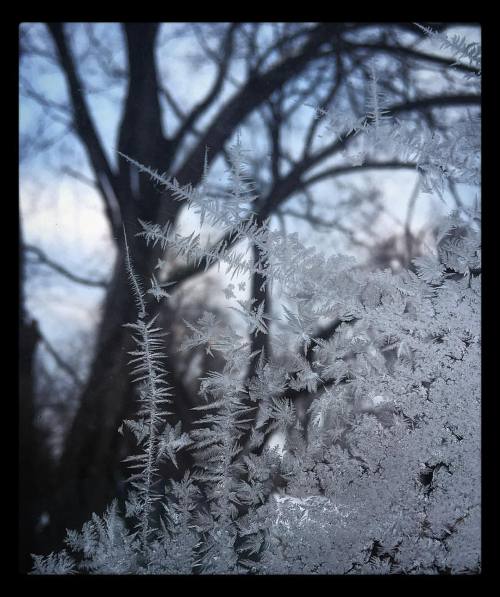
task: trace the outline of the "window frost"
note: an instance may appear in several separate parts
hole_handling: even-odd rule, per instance
[[[261,274],[267,285],[278,281],[284,297],[282,331],[272,336],[273,356],[250,350],[250,343],[208,311],[194,323],[185,322],[191,333],[180,350],[202,346],[211,357],[216,351],[224,358],[223,370],[210,372],[201,380],[200,393],[206,402],[195,409],[201,417],[191,432],[165,422],[171,397],[163,361],[161,333],[154,318],[148,320],[145,294],[134,270],[126,239],[126,265],[137,308],[137,322],[129,324],[137,348],[130,353],[133,379],[138,385],[138,416],[123,423],[135,437],[139,453],[126,458],[133,471],[124,513],[135,525],[135,531],[129,531],[115,501],[102,517],[95,515],[78,531],[68,531],[67,546],[78,555],[75,560],[65,552],[34,557],[34,573],[63,574],[78,570],[97,573],[301,573],[358,574],[476,572],[480,570],[480,420],[479,416],[480,294],[480,210],[463,215],[454,212],[439,229],[437,253],[415,259],[417,273],[363,272],[342,256],[328,257],[302,244],[296,234],[285,234],[253,218],[254,188],[246,172],[244,154],[239,140],[230,149],[230,192],[220,202],[203,194],[208,171],[206,159],[201,187],[185,186],[126,157],[131,163],[196,211],[203,222],[220,227],[223,239],[209,248],[202,247],[199,235],[182,236],[167,226],[142,222],[141,238],[199,264],[225,263],[231,273]],[[451,140],[389,122],[373,69],[366,115],[361,120],[332,118],[331,125],[340,134],[360,133],[371,148],[387,144],[415,161],[430,190],[441,192],[443,178],[457,171],[467,181],[479,180],[477,159],[469,157],[479,138],[473,118],[457,128]],[[169,482],[164,493],[159,490],[159,462],[168,457],[176,467],[179,453],[190,450],[196,466],[179,482]],[[235,308],[248,323],[248,334],[267,334],[270,323],[263,304],[250,300]],[[478,67],[476,47],[464,45],[460,39],[439,40]],[[259,248],[260,258],[255,263],[233,247],[243,239]],[[274,430],[283,435],[284,451],[267,447],[266,440]],[[158,300],[169,296],[153,275],[148,293]],[[246,381],[241,373],[258,357],[253,377]],[[329,335],[321,337],[321,322],[337,322]],[[306,407],[294,400],[303,393],[313,398]],[[285,329],[295,342],[283,342]],[[233,297],[234,284],[225,293]],[[229,232],[236,244],[223,237]]]

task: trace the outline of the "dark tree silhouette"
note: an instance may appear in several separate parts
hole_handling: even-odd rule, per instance
[[[379,83],[391,102],[390,111],[441,126],[435,115],[439,109],[479,105],[479,95],[464,90],[424,95],[409,77],[410,64],[438,69],[446,79],[451,61],[419,50],[418,42],[424,34],[408,23],[374,26],[369,23],[267,24],[271,36],[262,42],[263,23],[239,23],[191,25],[190,35],[196,35],[207,60],[216,64],[216,74],[203,99],[186,112],[177,104],[167,82],[160,77],[158,63],[159,23],[126,23],[122,27],[126,52],[126,71],[111,66],[103,57],[114,49],[102,46],[91,24],[86,28],[91,48],[100,58],[104,76],[126,80],[126,89],[117,136],[117,150],[144,164],[176,177],[181,184],[196,184],[201,180],[206,147],[209,166],[225,156],[226,148],[238,128],[248,124],[252,118],[260,118],[267,138],[270,160],[253,164],[260,197],[256,203],[257,219],[286,215],[285,203],[293,196],[304,195],[309,207],[305,212],[289,211],[289,215],[314,222],[313,185],[355,171],[351,164],[331,163],[331,157],[340,156],[353,140],[350,135],[316,147],[319,122],[312,113],[299,157],[292,157],[284,144],[284,135],[297,109],[305,103],[346,105],[363,114],[363,92],[369,76],[368,60],[382,56],[387,65]],[[129,379],[127,351],[132,348],[130,334],[121,324],[135,320],[135,309],[124,266],[123,230],[125,226],[139,277],[148,277],[159,257],[169,258],[134,238],[139,219],[161,224],[178,222],[182,205],[141,175],[136,186],[134,167],[121,158],[116,169],[108,159],[89,106],[88,92],[68,36],[68,28],[59,22],[45,25],[51,43],[44,49],[30,47],[26,38],[21,39],[22,56],[45,54],[64,76],[70,103],[61,107],[25,84],[24,93],[53,111],[63,113],[73,134],[85,150],[117,250],[116,262],[107,287],[90,373],[79,398],[77,412],[67,434],[56,476],[50,512],[53,545],[59,544],[66,528],[79,528],[92,511],[100,512],[116,494],[127,447],[117,429],[134,407],[134,391]],[[36,469],[30,455],[39,440],[33,435],[32,360],[36,345],[35,329],[24,316],[21,322],[21,424],[22,458]],[[174,389],[176,414],[188,430],[192,423],[190,407],[197,403],[176,368],[175,347],[167,345],[171,385]],[[358,167],[356,171],[413,168],[414,164],[380,158]],[[174,267],[169,279],[179,286],[203,271],[203,263],[196,267]],[[177,129],[167,135],[165,122],[162,99],[177,116]],[[162,306],[163,324],[168,331],[176,317],[169,304]],[[253,297],[270,304],[257,276],[252,285]],[[244,74],[235,81],[230,69],[235,60],[242,61]],[[28,473],[41,484],[44,466]],[[229,84],[235,88],[228,99],[221,100],[223,90]],[[34,515],[25,514],[24,528],[36,524]],[[260,335],[252,349],[266,348]],[[466,64],[455,67],[461,72],[474,72]],[[342,222],[335,220],[329,224],[342,230]],[[403,32],[413,41],[400,42]],[[21,548],[28,551],[29,538]],[[218,43],[207,43],[206,36]]]

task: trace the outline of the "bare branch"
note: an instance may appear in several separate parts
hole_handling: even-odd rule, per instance
[[[40,340],[45,346],[48,351],[54,359],[59,367],[67,373],[73,380],[77,386],[82,387],[84,383],[79,377],[75,370],[64,360],[54,348],[44,335],[39,332]]]
[[[305,27],[285,37],[281,37],[262,54],[256,62],[253,68],[254,72],[258,72],[264,63],[270,56],[273,52],[278,51],[283,51],[287,45],[291,45],[301,38],[307,36],[310,31],[310,27]]]
[[[182,185],[189,181],[193,184],[197,184],[202,174],[204,153],[207,146],[212,149],[208,159],[211,162],[232,134],[236,127],[256,108],[277,89],[292,77],[302,71],[317,55],[322,45],[330,39],[332,32],[336,25],[322,24],[311,30],[309,39],[297,53],[283,61],[265,73],[252,78],[224,105],[208,129],[188,156],[175,175]]]
[[[334,141],[321,150],[298,163],[286,176],[277,181],[266,197],[258,201],[256,206],[259,218],[265,219],[274,213],[278,207],[282,204],[294,193],[304,187],[305,183],[302,179],[303,175],[323,160],[343,150],[355,135],[348,134],[343,137]],[[389,106],[388,111],[392,114],[424,108],[458,106],[470,103],[476,104],[480,103],[480,97],[474,94],[460,94],[456,95],[442,96],[439,95]],[[197,266],[187,265],[171,272],[170,280],[176,284],[180,284],[192,276],[205,271],[206,262],[202,260]],[[362,166],[340,166],[330,170],[329,175],[338,174],[350,172]],[[230,231],[224,238],[228,247],[232,246],[237,237]],[[392,166],[386,165],[386,168],[395,167],[407,168],[411,165],[392,161]],[[326,174],[321,173],[310,178],[309,183],[316,182]],[[385,168],[382,164],[368,163],[365,167]],[[199,165],[203,163],[202,158]]]
[[[360,165],[356,166],[351,165],[337,166],[332,167],[320,172],[301,182],[301,187],[308,187],[313,184],[317,183],[327,178],[333,178],[344,174],[355,173],[365,170],[405,169],[416,169],[416,163],[406,162],[401,162],[393,160],[395,161],[379,162],[366,162]]]
[[[326,95],[318,101],[319,105],[327,106],[332,103],[339,90],[342,79],[345,73],[340,55],[337,52],[336,57],[335,81]],[[304,145],[302,156],[302,160],[309,155],[313,140],[320,122],[320,119],[313,119],[309,128]]]
[[[57,111],[66,116],[71,116],[71,111],[67,105],[54,101],[35,90],[31,84],[25,77],[20,78],[21,88],[21,94],[37,102],[41,106],[45,108],[49,108]],[[71,122],[67,119],[64,119],[66,123]]]
[[[371,53],[382,52],[388,54],[419,60],[447,67],[451,67],[458,71],[473,74],[479,74],[476,68],[462,64],[458,64],[452,60],[444,58],[413,49],[402,46],[393,46],[382,43],[376,43],[364,44],[343,42],[342,46],[351,51],[362,49],[370,51]]]
[[[68,87],[72,104],[73,117],[77,131],[83,143],[90,162],[96,174],[99,189],[103,198],[107,217],[113,230],[118,233],[120,223],[120,217],[113,208],[115,201],[120,201],[120,196],[116,182],[115,176],[108,162],[100,141],[85,98],[82,92],[83,86],[78,74],[64,35],[62,23],[49,23],[48,28],[56,45],[61,65]],[[114,197],[109,196],[113,193]]]
[[[238,27],[238,23],[232,23],[228,28],[226,35],[222,43],[220,52],[222,56],[220,60],[218,72],[211,89],[203,100],[195,106],[189,115],[184,118],[184,121],[172,141],[172,147],[174,152],[183,140],[186,133],[192,129],[195,123],[201,116],[212,104],[219,94],[221,90],[226,77],[233,50],[234,35]]]
[[[97,184],[94,179],[90,178],[73,169],[69,166],[64,166],[61,171],[63,173],[89,186],[95,190],[97,188]]]
[[[90,45],[93,50],[93,54],[101,69],[109,78],[117,80],[124,80],[127,76],[127,72],[115,64],[114,59],[114,53],[109,46],[103,44],[95,32],[94,27],[95,23],[86,23],[86,31],[89,39]]]
[[[186,118],[186,114],[184,112],[180,107],[177,102],[173,97],[168,89],[165,85],[160,85],[159,83],[158,90],[159,92],[165,99],[178,119],[182,121]]]
[[[277,206],[284,202],[288,197],[303,186],[302,177],[309,170],[324,160],[344,150],[353,138],[355,133],[349,133],[344,136],[335,140],[322,149],[298,163],[293,169],[272,188],[267,197],[260,202],[259,212],[264,219],[271,215]],[[455,95],[439,95],[401,103],[388,107],[388,112],[393,115],[403,112],[430,108],[472,105],[480,105],[480,97],[476,94],[459,94]],[[346,172],[352,166],[345,166]]]
[[[459,94],[436,96],[431,96],[411,101],[407,101],[389,108],[388,110],[394,114],[415,110],[421,110],[427,108],[438,108],[458,106],[481,106],[481,96],[477,94],[472,94],[462,93],[464,94]]]
[[[25,243],[23,250],[36,256],[38,263],[42,263],[74,282],[85,285],[103,288],[108,288],[108,283],[104,280],[93,280],[74,274],[63,266],[55,262],[51,259],[39,248]]]
[[[358,239],[354,236],[355,232],[342,224],[337,219],[327,220],[315,216],[311,213],[300,213],[290,209],[286,209],[279,212],[282,217],[286,215],[307,221],[316,228],[334,228],[348,237],[352,244],[368,249],[371,247],[368,244]]]

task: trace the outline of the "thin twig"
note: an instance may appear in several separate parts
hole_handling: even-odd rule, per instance
[[[23,248],[24,250],[33,254],[38,258],[39,262],[48,266],[62,275],[63,275],[72,281],[77,283],[96,287],[107,288],[108,284],[106,280],[94,280],[79,276],[74,274],[63,266],[55,262],[51,259],[39,248],[28,244],[25,244]]]
[[[84,383],[79,377],[75,370],[63,359],[44,335],[40,333],[40,340],[45,346],[48,351],[54,359],[59,367],[67,373],[79,387],[82,387]]]

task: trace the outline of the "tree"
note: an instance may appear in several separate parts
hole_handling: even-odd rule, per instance
[[[353,172],[421,167],[431,185],[437,180],[432,156],[411,152],[404,161],[377,151],[360,165],[351,163],[358,137],[355,133],[365,115],[364,96],[373,79],[369,61],[376,56],[385,63],[376,83],[387,99],[386,109],[394,116],[403,115],[420,127],[423,121],[445,141],[462,115],[448,109],[478,106],[479,92],[474,82],[479,66],[466,53],[453,71],[448,68],[453,59],[421,50],[419,45],[427,33],[411,24],[383,26],[351,23],[297,24],[210,24],[191,27],[206,56],[215,65],[213,80],[202,100],[185,113],[176,102],[168,81],[159,76],[158,60],[159,24],[124,24],[125,69],[116,66],[92,24],[85,29],[91,48],[77,57],[77,48],[68,42],[68,28],[59,23],[47,24],[48,40],[44,48],[34,47],[28,32],[20,38],[24,58],[45,52],[65,78],[68,103],[55,105],[25,82],[24,93],[65,118],[65,124],[84,149],[116,246],[116,263],[107,288],[91,371],[79,400],[79,408],[67,436],[57,476],[56,500],[51,511],[54,530],[60,538],[66,528],[79,528],[92,512],[101,512],[115,495],[121,460],[128,448],[116,430],[134,410],[134,393],[127,379],[127,352],[132,349],[129,333],[122,325],[135,319],[135,304],[128,287],[122,229],[125,225],[137,277],[147,279],[160,258],[172,261],[172,252],[140,242],[135,235],[142,230],[138,220],[175,227],[183,209],[172,186],[159,191],[131,160],[119,159],[115,168],[106,153],[89,106],[89,94],[77,60],[95,56],[107,81],[117,77],[127,82],[117,135],[119,152],[176,180],[179,186],[198,185],[212,166],[231,160],[230,147],[238,128],[258,120],[268,146],[250,165],[259,198],[253,204],[257,226],[262,226],[268,217],[302,217],[313,223],[316,219],[314,191],[318,183]],[[350,134],[330,135],[326,143],[319,143],[317,133],[322,121],[312,110],[303,132],[300,151],[290,154],[284,141],[293,129],[298,109],[304,105],[332,106],[342,114],[349,110],[355,119]],[[172,364],[167,380],[173,388],[173,409],[187,432],[194,424],[192,407],[198,403],[175,370],[174,348],[167,338],[166,351]],[[173,268],[166,281],[175,290],[216,261],[209,257]],[[271,300],[261,271],[252,273],[251,299],[264,307],[260,317],[271,314]],[[426,91],[416,74],[429,68],[439,69],[441,81],[449,81],[448,90]],[[250,336],[251,352],[271,353],[266,334]],[[172,328],[174,317],[168,303],[161,306],[162,328]],[[284,204],[301,193],[305,198],[305,211],[287,209]],[[253,379],[259,367],[257,356],[248,364],[247,379]],[[261,263],[262,256],[257,243],[253,247],[254,263]],[[183,477],[185,464],[179,455],[177,480]],[[323,331],[325,342],[338,326],[332,324]],[[223,239],[230,245],[236,242],[231,229]],[[250,440],[253,427],[249,428],[243,444]],[[168,105],[168,117],[163,113],[162,100]],[[463,74],[472,78],[464,85]],[[153,305],[151,315],[160,308]]]

